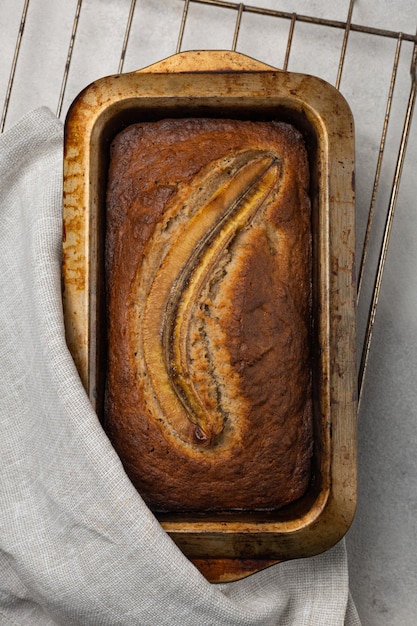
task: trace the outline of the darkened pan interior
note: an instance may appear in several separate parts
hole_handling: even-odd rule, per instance
[[[304,137],[309,159],[312,214],[313,254],[313,296],[315,300],[313,307],[312,332],[312,355],[314,418],[314,452],[312,462],[312,480],[308,491],[302,499],[276,511],[264,512],[239,513],[238,518],[249,515],[251,519],[264,519],[266,514],[270,520],[281,520],[294,519],[310,508],[312,503],[322,489],[325,478],[322,444],[323,434],[319,416],[323,412],[319,409],[321,370],[317,318],[320,314],[320,307],[317,295],[319,288],[318,269],[319,257],[314,251],[321,248],[320,233],[317,221],[318,199],[319,190],[317,165],[317,144],[318,140],[315,129],[302,114],[285,107],[272,108],[261,104],[248,109],[244,102],[232,107],[225,105],[220,108],[211,101],[193,107],[179,98],[174,106],[169,106],[156,110],[152,108],[138,108],[135,104],[111,118],[101,132],[97,149],[99,156],[99,164],[97,170],[97,180],[92,182],[97,191],[99,208],[98,214],[96,250],[97,260],[93,269],[92,283],[97,285],[96,291],[97,295],[96,309],[91,311],[90,328],[95,330],[90,341],[95,342],[96,364],[96,384],[94,393],[97,411],[105,429],[103,405],[104,399],[107,357],[106,330],[106,282],[104,258],[107,174],[109,165],[110,146],[115,136],[126,127],[137,122],[150,122],[170,118],[205,117],[235,119],[257,121],[277,121],[289,123],[301,131]],[[222,519],[226,515],[228,519],[236,518],[236,513],[226,511],[210,515],[215,519]],[[158,519],[165,520],[182,517],[178,514],[157,513]],[[186,517],[207,517],[207,512],[182,514]]]

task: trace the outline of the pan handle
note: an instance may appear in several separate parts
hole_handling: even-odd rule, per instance
[[[162,73],[166,74],[171,73],[206,72],[239,72],[246,71],[250,72],[271,71],[281,71],[276,68],[256,60],[246,55],[232,51],[222,50],[198,50],[194,51],[188,51],[175,54],[145,68],[138,70],[137,73]]]

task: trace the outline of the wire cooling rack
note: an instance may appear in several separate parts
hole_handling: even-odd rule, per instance
[[[416,364],[415,347],[417,276],[417,211],[417,135],[413,118],[416,95],[417,14],[415,0],[332,0],[250,0],[249,4],[219,0],[1,0],[0,37],[0,132],[8,129],[33,108],[46,105],[63,120],[71,102],[85,86],[103,76],[140,69],[178,52],[193,49],[236,50],[282,70],[317,75],[338,88],[349,102],[356,123],[356,177],[359,389],[364,420],[360,419],[360,495],[353,537],[349,544],[355,597],[368,624],[387,626],[397,623],[414,625],[417,608],[415,589],[415,558],[404,536],[416,532],[415,481],[415,392],[410,392],[410,374],[404,377],[404,361]],[[377,359],[384,360],[394,352],[394,366],[381,366]],[[376,384],[374,371],[383,376],[383,383]],[[394,374],[396,365],[401,364],[401,375]],[[406,401],[400,396],[404,391],[410,396]],[[401,347],[395,351],[397,339],[401,340]],[[401,332],[391,327],[401,324]]]
[[[0,125],[0,132],[34,106],[47,105],[63,119],[71,101],[84,86],[101,76],[137,69],[181,50],[219,48],[242,51],[283,70],[317,74],[340,89],[349,101],[356,119],[364,120],[357,127],[357,167],[358,245],[357,256],[359,361],[358,376],[360,399],[368,362],[386,258],[406,160],[416,94],[416,68],[417,38],[416,33],[393,29],[388,3],[383,11],[384,18],[360,10],[362,2],[337,2],[338,14],[330,3],[292,3],[292,10],[279,10],[277,6],[288,2],[254,1],[252,5],[222,0],[170,0],[166,2],[131,0],[112,2],[77,0],[55,3],[50,0],[25,0],[21,3],[4,0],[10,4],[8,25],[2,36],[4,50],[0,81],[3,103]],[[353,18],[361,11],[367,24],[361,24]],[[307,12],[294,12],[298,5]]]

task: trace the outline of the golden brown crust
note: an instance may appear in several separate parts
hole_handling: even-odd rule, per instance
[[[185,510],[276,509],[302,496],[309,485],[312,440],[310,348],[311,288],[311,237],[307,158],[300,134],[286,124],[203,119],[183,119],[133,125],[121,133],[112,144],[107,200],[106,262],[108,310],[108,366],[105,415],[107,431],[131,479],[152,510]]]

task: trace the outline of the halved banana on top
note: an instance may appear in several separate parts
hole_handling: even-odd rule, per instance
[[[165,249],[151,278],[143,278],[149,285],[141,290],[147,292],[139,322],[142,326],[140,335],[149,388],[147,395],[147,405],[158,404],[148,409],[151,414],[164,416],[165,425],[187,445],[200,446],[206,449],[216,444],[230,415],[223,397],[228,384],[216,364],[216,359],[227,359],[221,349],[215,354],[220,341],[213,340],[213,336],[222,334],[216,326],[216,315],[213,311],[211,287],[224,278],[229,260],[228,251],[240,232],[251,224],[272,193],[278,190],[282,166],[276,155],[253,150],[240,153],[213,165],[202,181],[196,180],[186,202],[181,198],[170,212],[160,230],[171,229],[166,241]],[[149,251],[156,246],[155,233],[148,245]],[[172,220],[176,221],[177,226],[171,227]]]

